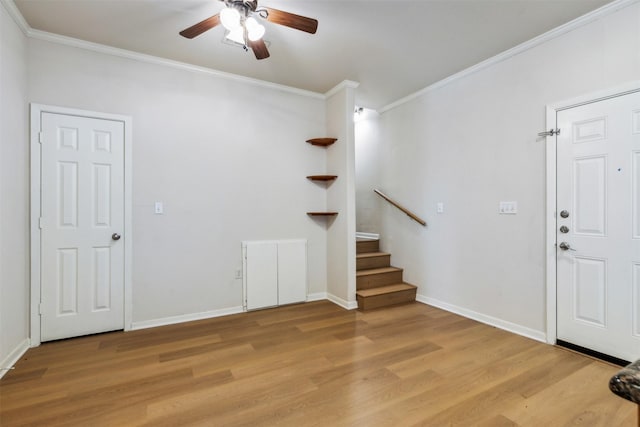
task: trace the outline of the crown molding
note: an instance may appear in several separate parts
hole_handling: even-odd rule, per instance
[[[5,9],[9,15],[21,30],[24,34],[28,36],[28,34],[31,29],[19,10],[15,4],[13,0],[0,0],[0,3]]]
[[[68,37],[33,29],[28,24],[18,9],[13,0],[0,0],[0,2],[17,25],[27,37],[88,50],[95,52],[188,71],[202,73],[222,78],[308,97],[325,100],[344,88],[357,88],[360,83],[349,80],[345,80],[324,94],[243,76],[172,60]],[[616,0],[550,31],[439,81],[387,105],[376,111],[381,114],[419,97],[424,94],[431,92],[526,51],[626,7],[640,2],[640,0]]]
[[[327,99],[331,97],[340,91],[345,88],[351,88],[355,89],[359,86],[358,82],[348,80],[344,80],[333,88],[326,92],[323,96],[326,100]]]
[[[257,79],[247,77],[239,75],[168,59],[104,45],[38,30],[30,29],[28,32],[28,36],[34,39],[60,44],[104,54],[138,61],[163,66],[210,75],[247,84],[264,87],[303,96],[319,99],[326,99],[323,94]]]
[[[383,113],[417,98],[424,94],[431,92],[506,60],[565,34],[583,26],[620,10],[634,4],[640,3],[640,0],[616,0],[556,28],[479,63],[461,71],[387,105],[378,110],[379,113]]]

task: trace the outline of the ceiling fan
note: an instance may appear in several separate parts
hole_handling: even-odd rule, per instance
[[[309,33],[315,34],[319,22],[314,19],[279,10],[267,7],[258,7],[258,0],[222,0],[226,7],[221,12],[206,19],[180,32],[182,36],[191,39],[215,27],[221,23],[228,31],[226,38],[242,45],[246,49],[251,48],[258,60],[268,58],[270,54],[262,37],[265,32],[265,28],[258,21],[255,16],[276,24],[282,25]]]

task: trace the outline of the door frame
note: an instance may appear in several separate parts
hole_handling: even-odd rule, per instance
[[[557,287],[556,228],[557,194],[556,190],[557,180],[557,136],[545,136],[546,156],[546,249],[546,342],[550,344],[556,344],[557,338]],[[546,106],[546,129],[557,129],[557,113],[560,111],[633,93],[640,92],[640,81],[632,81],[615,87],[594,92]]]
[[[41,213],[41,153],[40,134],[42,117],[42,113],[50,113],[116,121],[122,122],[124,126],[124,228],[123,233],[126,237],[124,241],[124,331],[132,330],[132,160],[132,118],[128,116],[41,104],[31,103],[30,108],[30,215],[30,241],[31,245],[30,254],[31,265],[30,270],[30,287],[31,291],[30,306],[30,344],[32,348],[41,344],[41,318],[40,313],[41,291],[41,231],[39,224]]]

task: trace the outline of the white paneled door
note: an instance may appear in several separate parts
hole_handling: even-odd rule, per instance
[[[124,224],[124,123],[117,121],[42,112],[41,121],[41,298],[41,340],[45,341],[120,329],[124,328]]]
[[[556,214],[557,236],[557,339],[629,361],[640,359],[640,93],[636,92],[564,110],[557,112],[557,124],[561,131],[557,138],[557,210]]]

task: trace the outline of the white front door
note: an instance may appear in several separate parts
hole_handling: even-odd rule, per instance
[[[41,340],[45,341],[120,329],[124,329],[124,240],[128,237],[123,235],[124,225],[124,123],[119,121],[42,112],[41,122]]]
[[[557,112],[557,126],[561,131],[557,138],[557,203],[556,207],[557,277],[557,339],[628,361],[640,359],[640,93],[637,92],[564,110]]]

